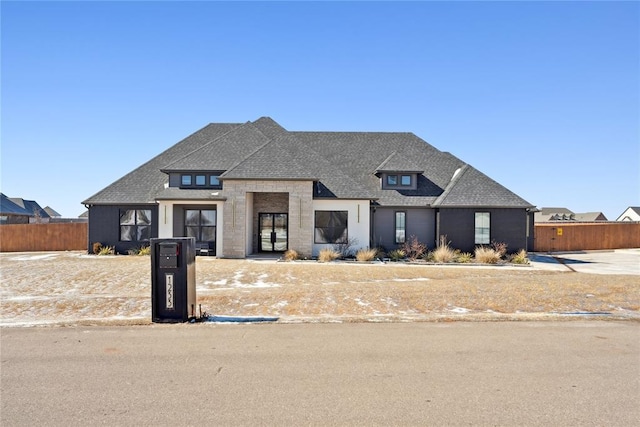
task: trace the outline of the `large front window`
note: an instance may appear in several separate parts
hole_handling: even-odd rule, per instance
[[[194,237],[199,242],[211,242],[216,240],[216,210],[204,209],[189,209],[185,211],[185,237]]]
[[[348,229],[347,227],[348,211],[315,211],[315,223],[314,242],[319,244],[326,243],[343,243],[348,241]]]
[[[150,240],[151,235],[151,210],[145,209],[120,210],[120,241],[138,241],[142,242]]]
[[[482,245],[490,243],[490,212],[475,212],[475,244],[480,244]]]

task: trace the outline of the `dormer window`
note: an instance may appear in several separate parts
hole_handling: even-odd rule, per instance
[[[398,189],[402,190],[417,189],[417,174],[413,173],[387,173],[383,175],[382,183],[383,189]]]
[[[187,189],[207,189],[205,188],[221,189],[222,185],[219,179],[219,173],[181,173],[179,176],[179,187]]]

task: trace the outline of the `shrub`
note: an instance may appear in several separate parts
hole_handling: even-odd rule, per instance
[[[360,249],[356,254],[356,260],[359,261],[371,261],[375,259],[377,257],[378,253],[377,249]]]
[[[407,258],[412,261],[422,257],[426,251],[426,245],[418,241],[417,237],[412,235],[407,241],[403,244],[402,249],[404,251]]]
[[[292,249],[288,249],[283,255],[283,259],[286,261],[293,261],[299,259],[299,255],[296,251]]]
[[[473,256],[472,254],[467,252],[462,252],[464,253],[457,252],[455,256],[455,262],[460,263],[471,263],[473,260]]]
[[[484,246],[480,246],[475,249],[475,259],[477,263],[496,264],[500,261],[501,257],[499,253],[495,249],[488,247]]]
[[[114,255],[115,253],[115,248],[112,246],[102,246],[97,254],[98,255]]]
[[[102,244],[99,242],[94,242],[92,246],[92,250],[93,254],[99,254],[99,253],[102,248]]]
[[[150,246],[141,246],[143,247],[130,249],[126,252],[130,255],[150,255]]]
[[[499,257],[502,258],[506,255],[508,245],[504,242],[500,242],[492,241],[491,246],[492,249],[495,250]]]
[[[338,258],[340,257],[340,253],[332,249],[326,248],[319,251],[318,260],[320,262],[328,262],[333,261]]]
[[[454,250],[449,246],[449,241],[448,243],[444,235],[440,237],[439,242],[437,247],[432,253],[432,257],[435,262],[444,263],[449,263],[455,261],[456,254]]]
[[[406,257],[406,253],[401,249],[396,249],[389,252],[389,258],[393,261],[398,261],[405,258]]]
[[[358,244],[358,238],[349,238],[344,240],[333,245],[333,251],[338,253],[340,257],[344,258],[353,256],[355,252],[353,248]]]
[[[511,255],[510,260],[511,263],[518,264],[529,264],[529,261],[527,256],[527,252],[523,249],[520,250],[520,251],[516,253]]]

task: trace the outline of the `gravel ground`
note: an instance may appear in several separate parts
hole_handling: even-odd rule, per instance
[[[276,316],[283,322],[307,322],[474,321],[588,318],[631,319],[640,321],[640,276],[632,275],[579,273],[568,269],[552,270],[530,266],[419,265],[400,263],[334,263],[231,260],[197,257],[196,266],[197,301],[208,314],[235,316]],[[151,311],[150,291],[150,260],[148,256],[96,256],[78,252],[51,252],[47,253],[0,253],[0,326],[26,326],[80,324],[150,324]]]

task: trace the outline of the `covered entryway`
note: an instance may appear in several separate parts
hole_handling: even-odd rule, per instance
[[[288,246],[288,213],[259,213],[259,248],[260,252],[283,252],[287,250]]]

